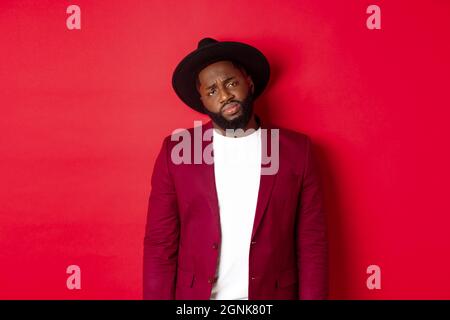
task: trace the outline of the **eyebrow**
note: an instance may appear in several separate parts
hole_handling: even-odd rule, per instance
[[[235,76],[232,76],[228,78],[223,81],[224,83],[229,81],[235,78]],[[215,83],[211,85],[206,88],[206,90],[208,90],[216,86],[216,85]]]

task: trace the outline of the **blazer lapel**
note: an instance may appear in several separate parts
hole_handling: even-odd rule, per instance
[[[258,195],[254,222],[251,239],[253,240],[262,219],[266,210],[271,194],[276,177],[276,175],[264,175],[260,174],[260,183]],[[261,129],[266,129],[261,132],[261,168],[267,167],[267,165],[263,163],[263,155],[271,155],[271,132],[272,128],[267,124],[257,117],[257,119],[260,124]]]
[[[220,216],[219,205],[215,180],[214,163],[209,164],[205,162],[202,157],[201,167],[202,165],[202,170],[200,171],[204,176],[203,180],[205,184],[205,188],[207,196],[207,201],[210,208],[215,217],[217,224],[218,233],[221,238],[221,231]],[[212,119],[202,126],[204,131],[213,128]],[[211,136],[211,142],[202,143],[202,155],[206,147],[206,146],[213,143],[213,136]],[[213,156],[214,154],[213,150],[212,152]],[[204,132],[201,133],[204,134]]]

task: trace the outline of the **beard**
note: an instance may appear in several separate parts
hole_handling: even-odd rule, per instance
[[[204,108],[204,112],[221,128],[224,130],[231,129],[233,130],[242,129],[244,130],[247,125],[253,114],[253,101],[254,103],[253,95],[250,90],[248,94],[244,101],[232,100],[227,103],[236,103],[240,105],[241,112],[240,115],[230,120],[225,118],[220,111],[218,113],[212,112]]]

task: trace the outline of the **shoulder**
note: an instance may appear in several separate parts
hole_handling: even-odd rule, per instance
[[[280,145],[288,149],[292,148],[303,153],[309,146],[311,142],[310,136],[303,132],[272,124],[267,124],[261,129],[265,130],[268,135],[270,130],[273,134],[277,134]],[[199,125],[186,128],[180,128],[173,130],[171,134],[165,136],[163,140],[163,145],[166,147],[172,147],[181,141],[189,140],[193,143],[193,139],[199,139],[204,142],[210,141],[212,130],[211,126],[203,123]]]
[[[304,152],[311,142],[309,135],[301,131],[297,131],[283,127],[274,125],[269,125],[268,128],[272,129],[278,129],[280,145],[282,145],[286,148],[292,148]]]
[[[163,145],[170,146],[177,143],[178,142],[183,139],[189,138],[190,139],[195,137],[202,138],[203,138],[204,133],[205,129],[204,125],[198,125],[200,126],[196,126],[187,128],[177,128],[173,130],[170,134],[166,135],[163,139]]]
[[[300,131],[295,131],[291,129],[284,128],[280,128],[280,138],[281,136],[286,140],[295,143],[306,143],[307,140],[310,140],[309,136],[305,133]]]

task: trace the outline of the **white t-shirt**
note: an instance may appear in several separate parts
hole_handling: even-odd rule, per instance
[[[248,300],[249,256],[250,245],[260,181],[261,165],[261,130],[259,128],[252,133],[246,136],[236,138],[224,136],[214,129],[213,134],[214,165],[215,179],[219,205],[222,237],[220,247],[219,266],[216,274],[218,278],[212,289],[211,300],[232,300],[239,299]]]

